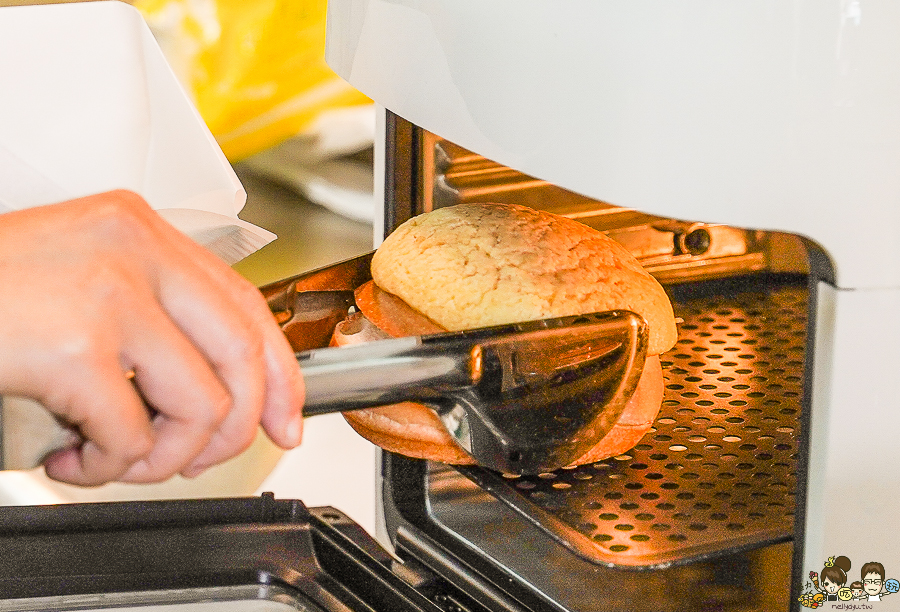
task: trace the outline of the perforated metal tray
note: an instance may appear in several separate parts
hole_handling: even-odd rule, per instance
[[[534,477],[506,477],[480,468],[459,468],[465,475],[582,557],[599,564],[621,566],[657,566],[784,541],[791,537],[795,504],[797,453],[806,337],[807,291],[804,278],[762,276],[681,286],[670,289],[676,316],[682,318],[677,346],[662,356],[666,389],[662,409],[653,428],[632,451],[609,460]]]

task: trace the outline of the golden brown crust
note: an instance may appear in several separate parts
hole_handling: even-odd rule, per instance
[[[359,434],[383,449],[410,457],[431,460],[456,465],[466,465],[473,464],[474,460],[454,442],[433,411],[420,404],[407,402],[388,406],[343,413],[345,419]]]
[[[572,219],[524,207],[504,204],[467,204],[441,209],[409,220],[392,233],[375,253],[372,263],[372,275],[378,286],[404,300],[411,306],[450,331],[552,317],[620,309],[632,310],[647,319],[650,330],[648,353],[655,356],[669,349],[676,340],[674,314],[665,292],[626,249],[607,236]]]

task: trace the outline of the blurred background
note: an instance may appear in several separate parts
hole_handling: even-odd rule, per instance
[[[236,171],[249,196],[240,217],[279,235],[275,241],[234,265],[236,270],[258,286],[367,252],[373,246],[372,153],[375,114],[371,102],[335,75],[324,62],[326,0],[138,0],[131,2],[143,16],[176,75]],[[243,496],[272,490],[277,497],[301,499],[310,506],[331,505],[341,509],[374,534],[375,465],[376,449],[353,432],[340,415],[326,415],[307,420],[303,445],[285,454],[260,433],[246,453],[191,480],[178,477],[157,485],[111,485],[88,489],[54,483],[39,470],[0,473],[0,504],[16,504]],[[36,410],[26,401],[6,399],[5,412]],[[55,3],[44,1],[0,0],[0,6]]]

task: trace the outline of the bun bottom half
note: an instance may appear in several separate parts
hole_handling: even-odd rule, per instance
[[[470,465],[476,462],[454,442],[432,410],[421,404],[406,402],[388,406],[343,413],[345,419],[360,435],[386,450],[411,457],[458,465]],[[634,447],[652,426],[662,402],[664,382],[658,356],[648,356],[636,390],[614,427],[594,446],[572,465],[581,465],[616,456]]]

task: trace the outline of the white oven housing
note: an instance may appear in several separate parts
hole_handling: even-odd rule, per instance
[[[530,0],[330,0],[326,56],[333,69],[381,106],[414,124],[499,163],[589,197],[667,217],[786,232],[810,238],[827,253],[835,278],[819,286],[812,394],[811,437],[801,560],[793,567],[809,569],[834,555],[900,562],[900,533],[894,526],[900,507],[891,468],[900,463],[900,396],[896,393],[900,338],[900,25],[900,5],[886,0],[726,3],[704,0],[574,1]]]

